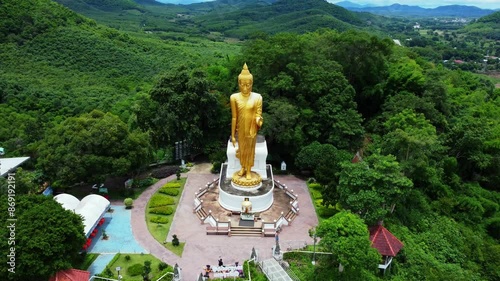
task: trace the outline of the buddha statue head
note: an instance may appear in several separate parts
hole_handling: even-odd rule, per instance
[[[253,76],[249,71],[247,66],[246,63],[245,63],[241,72],[238,77],[238,83],[240,92],[245,96],[249,95],[250,94],[252,90],[253,80]]]

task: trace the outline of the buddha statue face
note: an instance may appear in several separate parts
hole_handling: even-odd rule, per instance
[[[240,76],[238,80],[239,88],[240,92],[245,96],[251,95],[250,94],[252,90],[253,80],[251,76],[246,75],[244,76]]]

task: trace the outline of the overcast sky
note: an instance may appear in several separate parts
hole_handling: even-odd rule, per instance
[[[465,5],[476,6],[481,8],[490,9],[500,9],[500,0],[445,0],[433,1],[411,0],[348,0],[354,3],[363,4],[369,4],[377,6],[385,6],[390,5],[394,3],[419,6],[427,8],[433,8],[438,6],[451,5]],[[156,0],[164,3],[187,4],[198,2],[206,2],[209,0]],[[343,0],[327,0],[330,2],[335,3]]]

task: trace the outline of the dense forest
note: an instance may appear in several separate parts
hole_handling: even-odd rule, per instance
[[[81,183],[90,184],[114,176],[135,176],[154,161],[171,161],[175,141],[188,140],[194,154],[206,155],[216,168],[225,158],[224,146],[230,131],[229,96],[237,90],[237,77],[245,61],[254,77],[253,89],[264,97],[264,125],[261,132],[266,137],[269,153],[268,163],[276,164],[285,161],[292,172],[300,175],[307,174],[317,186],[327,212],[318,214],[322,221],[317,233],[327,244],[329,229],[337,224],[333,218],[351,222],[338,238],[351,237],[349,227],[363,229],[380,221],[405,244],[395,260],[390,274],[382,276],[374,265],[360,262],[378,258],[370,254],[367,258],[333,256],[317,264],[315,272],[295,268],[304,280],[313,280],[311,276],[335,276],[333,280],[500,280],[500,91],[489,76],[472,72],[479,68],[451,67],[443,62],[443,55],[454,49],[453,44],[464,44],[464,49],[450,55],[454,59],[475,48],[472,41],[479,38],[491,47],[490,55],[498,54],[498,12],[456,29],[455,34],[419,34],[404,28],[409,22],[352,12],[320,0],[292,1],[215,1],[211,4],[163,5],[149,1],[114,0],[96,1],[0,0],[0,146],[5,148],[7,157],[30,156],[31,160],[18,174],[18,193],[35,193],[42,181],[50,181],[55,188],[64,190]],[[391,40],[398,34],[414,34],[414,42],[399,46]],[[350,163],[356,152],[362,153],[363,162]],[[339,262],[347,268],[342,272],[337,271]],[[366,238],[362,238],[359,247],[366,247]]]

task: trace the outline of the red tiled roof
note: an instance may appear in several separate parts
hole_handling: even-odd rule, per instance
[[[76,269],[68,269],[61,271],[57,272],[55,276],[51,277],[49,281],[88,281],[90,277],[90,272]]]
[[[360,151],[358,151],[353,158],[351,162],[353,163],[357,163],[362,161],[362,158],[359,152]]]
[[[376,225],[378,226],[373,226],[369,228],[370,236],[370,241],[372,242],[371,246],[377,249],[381,255],[386,256],[390,256],[395,257],[400,250],[403,246],[403,243],[400,241],[391,233],[384,227],[381,225]]]

